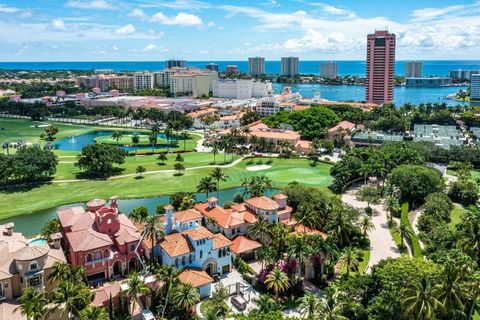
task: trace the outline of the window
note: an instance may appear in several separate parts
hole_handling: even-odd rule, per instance
[[[106,250],[104,252],[104,258],[108,258],[109,256],[109,252],[110,251]]]
[[[110,219],[108,219],[107,222],[107,224],[111,224],[112,220]]]
[[[38,266],[37,262],[31,262],[30,264],[30,268],[28,269],[32,270],[36,270],[38,267]]]
[[[31,287],[39,286],[41,283],[41,279],[38,275],[38,277],[34,277],[29,279],[28,281],[28,285]]]
[[[100,250],[99,250],[95,252],[94,256],[94,260],[98,260],[102,258],[102,255]]]
[[[88,254],[86,260],[87,262],[91,262],[92,260],[92,255],[90,254]]]
[[[175,267],[179,268],[178,267],[179,263],[179,259],[177,257],[175,260]]]
[[[192,256],[190,253],[189,258],[189,263],[192,263]]]
[[[201,260],[203,256],[203,250],[200,250],[199,257]]]
[[[185,260],[186,260],[184,255],[182,258],[182,266],[185,266]]]
[[[135,251],[135,244],[131,244],[133,245],[130,245],[130,250],[131,252]]]

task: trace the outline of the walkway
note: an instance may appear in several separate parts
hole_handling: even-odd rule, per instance
[[[365,270],[366,273],[370,273],[372,267],[380,261],[390,257],[395,258],[400,256],[399,250],[390,233],[388,226],[387,213],[382,204],[378,205],[371,205],[374,211],[372,215],[372,222],[375,228],[367,233],[370,240],[370,258],[367,266]],[[363,209],[367,207],[367,203],[356,199],[356,189],[351,189],[342,195],[342,201],[358,209]]]

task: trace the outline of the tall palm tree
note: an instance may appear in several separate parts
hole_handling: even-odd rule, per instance
[[[190,284],[182,284],[176,288],[173,294],[172,298],[175,304],[179,307],[184,309],[188,311],[192,309],[195,305],[197,303],[201,300],[198,291]]]
[[[151,264],[153,264],[154,258],[154,248],[157,243],[158,239],[164,236],[165,234],[164,228],[160,220],[160,216],[158,215],[154,215],[146,217],[146,222],[144,226],[145,237],[150,239],[152,246],[150,256],[150,260]]]
[[[312,249],[308,243],[306,242],[304,236],[297,235],[290,237],[288,242],[289,244],[287,251],[289,258],[295,257],[299,262],[299,266],[297,270],[298,271],[300,278],[303,274],[305,269],[305,261],[308,256],[312,253]]]
[[[407,287],[402,290],[402,298],[401,303],[403,311],[404,317],[408,319],[418,319],[420,320],[435,319],[435,314],[439,311],[444,312],[445,308],[435,295],[435,290],[433,285],[426,277],[413,282]]]
[[[176,287],[179,282],[178,278],[180,271],[176,269],[169,265],[162,265],[159,271],[155,276],[157,280],[163,282],[162,290],[165,290],[165,302],[161,313],[163,319],[167,307],[171,289]]]
[[[320,305],[319,314],[318,314],[320,319],[325,320],[348,320],[348,318],[342,315],[341,312],[343,306],[342,304],[338,304],[332,299],[326,300],[328,299],[322,299]]]
[[[152,146],[152,151],[155,151],[155,144],[157,143],[158,139],[157,133],[151,132],[148,137],[149,141]]]
[[[257,306],[259,312],[265,313],[266,314],[270,312],[270,311],[277,310],[281,307],[274,299],[272,299],[271,295],[267,294],[261,294],[258,299],[254,299]]]
[[[459,233],[458,245],[464,252],[470,256],[480,265],[480,209],[473,208],[465,213],[463,217],[463,222],[460,226]]]
[[[394,228],[393,231],[395,234],[399,234],[401,238],[401,245],[402,249],[404,247],[404,243],[406,239],[410,239],[413,234],[413,232],[411,228],[405,223],[401,223],[398,229]]]
[[[119,131],[114,131],[111,136],[113,140],[116,140],[117,147],[119,144],[119,140],[121,140],[123,136],[121,132]]]
[[[363,216],[358,223],[358,227],[362,230],[364,236],[367,236],[367,232],[371,231],[375,229],[375,227],[371,220],[371,218],[367,216]]]
[[[256,150],[258,144],[258,140],[257,136],[253,135],[251,137],[250,135],[249,141],[250,143],[253,147],[253,151],[257,151]]]
[[[219,309],[215,306],[209,306],[205,312],[204,311],[202,320],[220,320],[224,319],[221,315],[221,313]]]
[[[302,316],[308,319],[314,319],[314,317],[318,315],[319,310],[321,310],[321,302],[319,298],[314,294],[309,292],[307,292],[300,300],[299,310]]]
[[[208,198],[209,197],[209,193],[214,191],[217,190],[217,186],[214,181],[212,176],[208,176],[202,178],[197,186],[197,192],[202,192],[206,193],[206,197]]]
[[[299,210],[295,213],[295,217],[298,222],[298,224],[301,224],[309,228],[314,229],[319,229],[323,223],[321,216],[316,208],[315,208],[311,205],[302,205],[297,209]]]
[[[218,197],[218,196],[220,188],[220,181],[224,181],[223,182],[227,181],[228,177],[222,170],[220,167],[215,167],[210,174],[211,177],[216,180],[217,184],[216,191],[217,189],[217,199]]]
[[[256,239],[258,238],[262,244],[266,244],[268,239],[271,238],[270,226],[271,226],[269,222],[262,216],[258,216],[257,219],[255,223],[251,225],[248,231],[248,235],[253,238]]]
[[[350,270],[357,270],[359,265],[358,256],[358,250],[352,247],[346,247],[343,251],[339,258],[338,263],[339,267],[345,267],[346,269],[346,273],[347,277],[349,276],[350,272]]]
[[[276,300],[278,301],[279,295],[280,293],[285,291],[286,290],[290,287],[290,281],[287,275],[277,266],[267,275],[267,276],[265,280],[265,284],[268,289],[274,291]]]
[[[170,126],[166,126],[168,127],[164,130],[165,137],[167,141],[167,153],[169,152],[170,144],[171,144],[171,140],[173,133],[173,132]]]
[[[327,229],[329,232],[332,239],[336,239],[336,241],[340,247],[342,247],[349,244],[351,240],[352,235],[356,227],[352,223],[350,219],[341,206],[333,208],[334,213],[334,217],[327,225]]]
[[[81,266],[74,267],[64,262],[56,261],[53,265],[51,273],[48,275],[48,279],[51,283],[65,281],[70,281],[74,283],[81,283],[86,284],[88,283],[85,272],[85,267]]]
[[[448,318],[456,318],[459,314],[464,314],[465,306],[464,302],[465,298],[468,294],[468,285],[465,281],[465,275],[472,272],[470,271],[470,267],[460,266],[456,265],[454,261],[446,261],[443,266],[441,275],[436,283],[435,290],[436,288],[436,296],[445,308]]]
[[[467,320],[469,320],[473,319],[473,316],[477,302],[480,297],[480,271],[476,271],[471,277],[468,282],[466,286],[466,292],[468,296],[469,300],[470,306],[468,309],[469,311],[467,316]]]
[[[214,140],[211,144],[211,151],[213,155],[214,159],[214,165],[216,162],[216,155],[218,154],[219,150],[219,142],[216,140]]]
[[[20,310],[21,314],[27,317],[27,319],[37,320],[44,319],[44,318],[48,311],[47,307],[48,301],[45,297],[44,293],[38,290],[31,287],[27,287],[19,299],[21,305],[15,309],[15,311]]]
[[[110,320],[109,315],[106,309],[102,307],[93,306],[89,306],[80,312],[79,317],[80,320]]]
[[[181,137],[183,141],[184,147],[184,151],[186,151],[186,141],[189,137],[188,133],[184,131],[181,133]]]
[[[145,283],[143,278],[139,276],[140,275],[136,272],[132,272],[128,277],[127,282],[128,288],[125,292],[126,296],[130,298],[132,306],[131,311],[131,315],[134,312],[136,303],[137,303],[137,298],[141,295],[146,294],[151,291]]]
[[[68,312],[68,314],[78,317],[80,312],[88,306],[93,299],[95,295],[88,287],[83,284],[74,283],[70,281],[64,281],[59,284],[55,289],[53,293],[53,301],[57,306],[57,308],[61,308],[63,309],[61,313]]]

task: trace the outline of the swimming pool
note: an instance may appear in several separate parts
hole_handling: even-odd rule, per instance
[[[29,245],[31,246],[35,246],[44,245],[47,243],[47,240],[42,238],[35,238],[37,239],[33,239],[29,241]]]

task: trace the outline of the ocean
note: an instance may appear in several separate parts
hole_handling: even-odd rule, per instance
[[[111,69],[115,71],[145,71],[143,70],[156,71],[164,68],[164,61],[103,61],[101,62],[0,62],[0,69],[19,70],[82,70],[105,69]],[[423,76],[447,76],[452,69],[480,69],[480,60],[429,60],[423,61]],[[339,66],[339,74],[343,76],[348,75],[365,76],[366,61],[336,61]],[[206,64],[213,63],[218,63],[220,71],[224,71],[227,65],[237,65],[239,70],[243,72],[248,72],[248,61],[187,61],[188,66],[204,68]],[[321,61],[304,61],[300,60],[300,73],[305,74],[319,74],[319,68]],[[265,61],[266,74],[275,74],[280,72],[280,61]],[[404,75],[404,69],[405,61],[396,61],[396,75]]]

